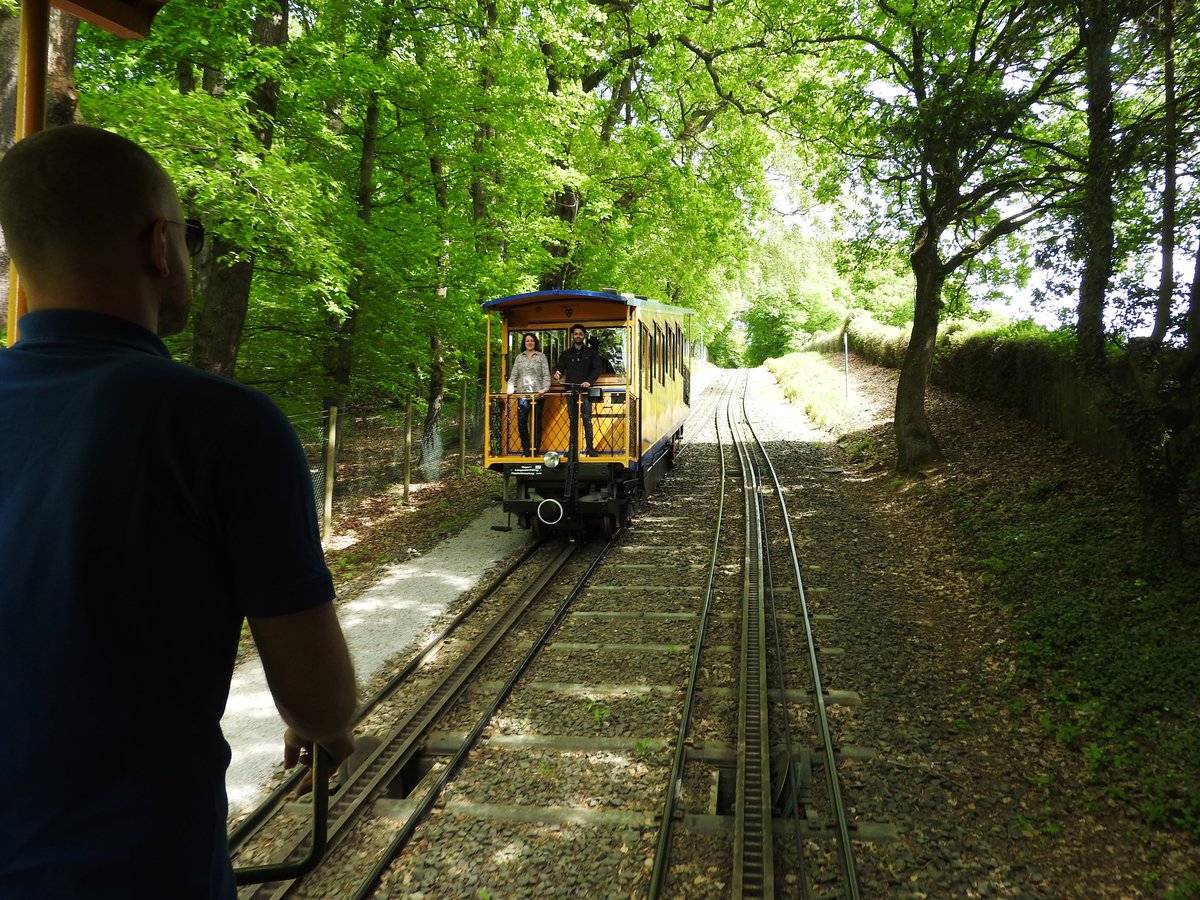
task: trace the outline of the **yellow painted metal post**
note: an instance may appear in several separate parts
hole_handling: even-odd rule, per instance
[[[16,135],[17,140],[43,129],[45,121],[45,98],[48,70],[49,18],[49,0],[22,0],[19,41]]]
[[[21,12],[19,32],[17,97],[15,139],[19,140],[44,128],[49,32],[49,0],[21,0]],[[7,324],[7,342],[10,346],[17,338],[17,321],[27,308],[15,268],[10,263],[10,273]]]
[[[17,335],[16,320],[19,313],[23,311],[23,296],[19,283],[18,274],[10,261],[9,266],[7,331],[6,338],[6,343],[9,347],[15,342]]]
[[[490,381],[492,365],[492,322],[493,314],[487,313],[485,317],[485,353],[483,391],[483,407],[481,464],[485,469],[488,465],[491,452],[491,432],[492,428],[491,413],[492,402]]]

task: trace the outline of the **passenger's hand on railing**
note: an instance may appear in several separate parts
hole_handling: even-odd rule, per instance
[[[295,796],[303,796],[312,790],[312,742],[301,737],[290,727],[285,730],[284,741],[284,769],[290,769],[299,764],[308,769],[297,788]],[[338,764],[350,757],[354,750],[355,744],[352,734],[348,732],[322,741],[318,745],[329,757],[331,778],[336,773]]]

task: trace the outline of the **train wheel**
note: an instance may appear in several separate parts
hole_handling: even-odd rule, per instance
[[[615,537],[619,530],[619,525],[617,516],[613,514],[604,514],[602,521],[604,535],[610,540]]]
[[[541,540],[546,537],[548,530],[548,526],[540,519],[535,515],[531,517],[530,527],[532,535],[535,540]]]

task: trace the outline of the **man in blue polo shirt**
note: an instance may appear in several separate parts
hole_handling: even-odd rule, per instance
[[[0,162],[0,223],[29,304],[16,344],[0,352],[0,898],[229,898],[235,895],[226,847],[224,774],[231,754],[219,730],[243,619],[248,619],[278,708],[286,724],[284,761],[293,765],[308,741],[320,743],[337,761],[349,755],[356,690],[350,658],[334,611],[332,582],[320,546],[306,460],[288,421],[265,394],[174,362],[159,337],[183,328],[191,302],[189,254],[203,239],[198,223],[186,221],[171,180],[147,153],[123,138],[98,129],[70,126],[37,134],[17,144]]]

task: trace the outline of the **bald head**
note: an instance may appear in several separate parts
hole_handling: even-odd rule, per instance
[[[29,301],[29,308],[85,308],[129,318],[163,334],[168,326],[177,330],[186,320],[186,305],[190,301],[189,270],[182,227],[171,229],[170,223],[183,221],[181,205],[169,177],[147,151],[111,132],[83,126],[65,126],[39,132],[17,143],[0,161],[0,224]],[[183,321],[177,322],[180,302],[184,306]]]

